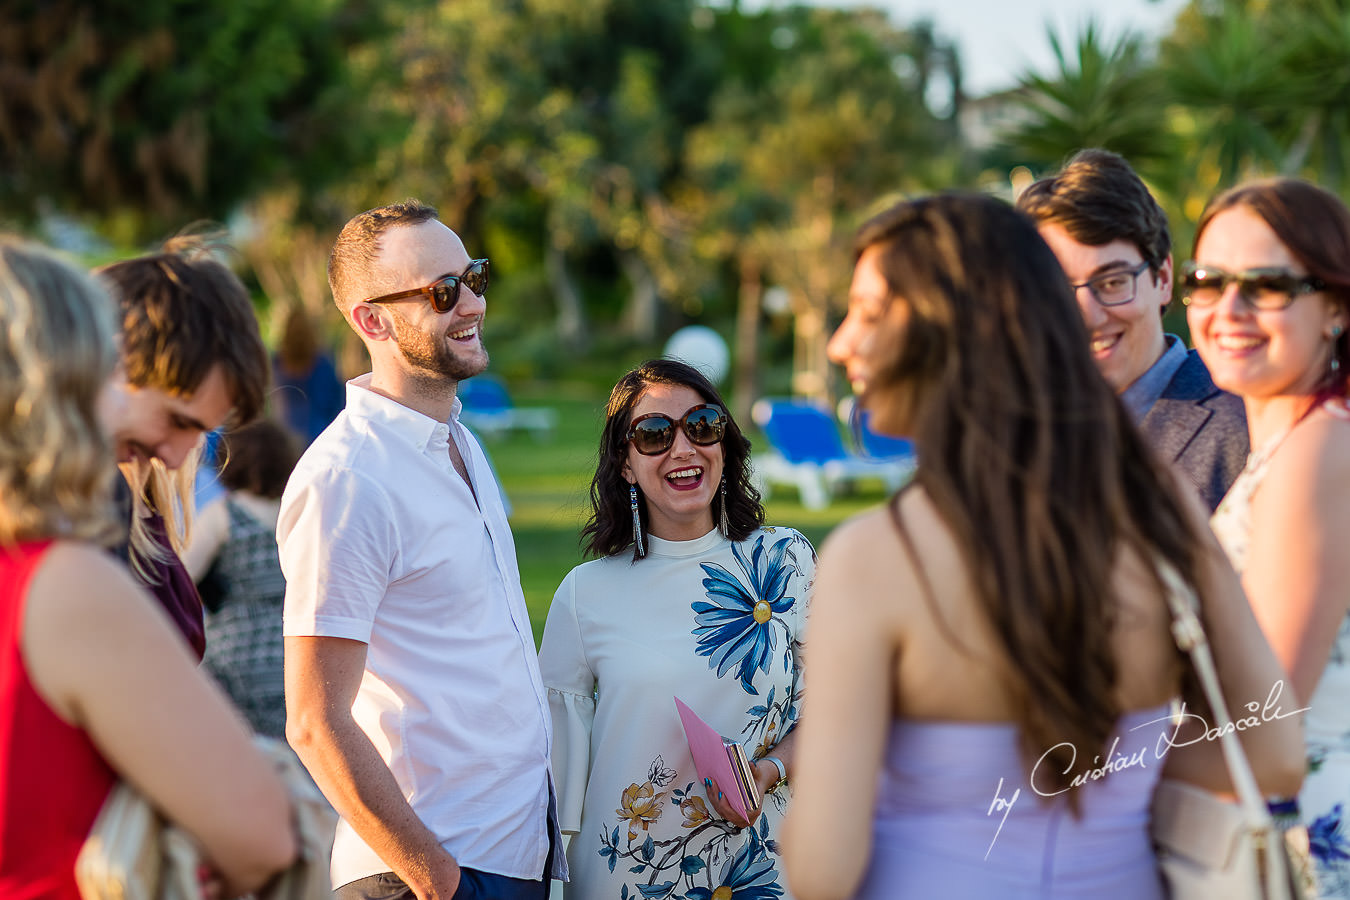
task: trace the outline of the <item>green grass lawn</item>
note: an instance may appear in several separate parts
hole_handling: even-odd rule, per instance
[[[557,411],[558,426],[549,440],[521,432],[484,440],[512,507],[511,521],[525,596],[537,644],[553,594],[568,570],[583,561],[578,539],[587,515],[589,486],[594,470],[606,396],[584,385],[554,385],[534,391],[520,390],[512,397],[519,406],[549,406]],[[766,506],[767,522],[797,528],[818,546],[833,527],[849,516],[885,500],[884,489],[879,485],[836,499],[826,510],[806,510],[791,489],[777,490]],[[766,445],[761,437],[750,433],[756,450]]]

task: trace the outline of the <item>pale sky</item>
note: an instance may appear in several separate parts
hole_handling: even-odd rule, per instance
[[[871,5],[887,9],[897,24],[904,25],[926,17],[933,21],[939,34],[955,38],[960,46],[965,92],[973,96],[1015,86],[1018,76],[1030,67],[1042,72],[1051,72],[1053,57],[1047,36],[1047,23],[1061,36],[1061,43],[1072,46],[1072,40],[1086,20],[1093,18],[1113,37],[1127,28],[1154,37],[1163,34],[1187,0],[860,0],[815,0],[837,6]]]

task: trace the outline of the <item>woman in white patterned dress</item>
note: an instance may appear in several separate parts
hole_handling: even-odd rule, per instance
[[[1192,337],[1216,384],[1244,398],[1252,449],[1248,464],[1214,514],[1213,527],[1239,573],[1255,613],[1303,705],[1312,705],[1306,719],[1309,772],[1296,802],[1277,805],[1277,810],[1307,826],[1322,897],[1350,898],[1350,605],[1350,408],[1347,404],[1347,329],[1350,325],[1350,212],[1336,196],[1305,182],[1284,178],[1243,184],[1212,200],[1198,224],[1194,261],[1186,265],[1182,281]]]
[[[800,642],[814,571],[815,554],[808,540],[792,529],[765,527],[758,493],[750,483],[748,445],[711,382],[685,363],[663,359],[649,362],[623,376],[610,396],[591,493],[592,515],[583,533],[588,554],[598,557],[571,570],[555,594],[542,639],[539,662],[554,721],[553,761],[562,831],[570,834],[568,897],[588,900],[679,898],[701,900],[783,900],[777,841],[801,700]],[[742,818],[721,797],[731,786],[700,781],[675,704],[677,695],[716,731],[743,744],[765,800]]]

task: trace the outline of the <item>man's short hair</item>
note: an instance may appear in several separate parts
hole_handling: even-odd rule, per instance
[[[356,303],[380,292],[383,287],[381,274],[376,264],[380,249],[381,239],[391,228],[413,226],[438,218],[438,211],[413,197],[402,202],[365,211],[349,220],[339,234],[329,258],[328,269],[329,284],[337,307],[349,320],[351,307]]]
[[[1076,153],[1058,173],[1038,180],[1025,190],[1017,200],[1017,208],[1032,217],[1039,226],[1049,224],[1060,225],[1074,241],[1090,246],[1101,246],[1120,239],[1134,244],[1155,275],[1170,255],[1171,235],[1166,215],[1132,167],[1118,154],[1102,149],[1085,149]]]
[[[154,387],[179,396],[192,396],[214,366],[220,364],[233,405],[231,424],[242,426],[262,413],[270,380],[270,361],[247,289],[232,271],[212,255],[208,237],[191,235],[169,240],[161,252],[107,265],[94,271],[119,304],[121,331],[121,357],[129,383],[141,387]]]

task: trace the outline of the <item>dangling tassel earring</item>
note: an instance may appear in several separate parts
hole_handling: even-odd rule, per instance
[[[630,483],[630,507],[632,515],[634,541],[636,552],[638,557],[645,557],[645,549],[643,544],[639,511],[637,487]]]
[[[1336,343],[1342,333],[1342,327],[1338,325],[1334,325],[1331,330],[1332,345],[1330,363],[1330,373],[1334,376],[1339,372],[1340,364]]]
[[[720,532],[724,538],[730,539],[730,528],[727,510],[727,492],[725,478],[724,474],[721,480],[720,490],[721,504],[719,527]]]

